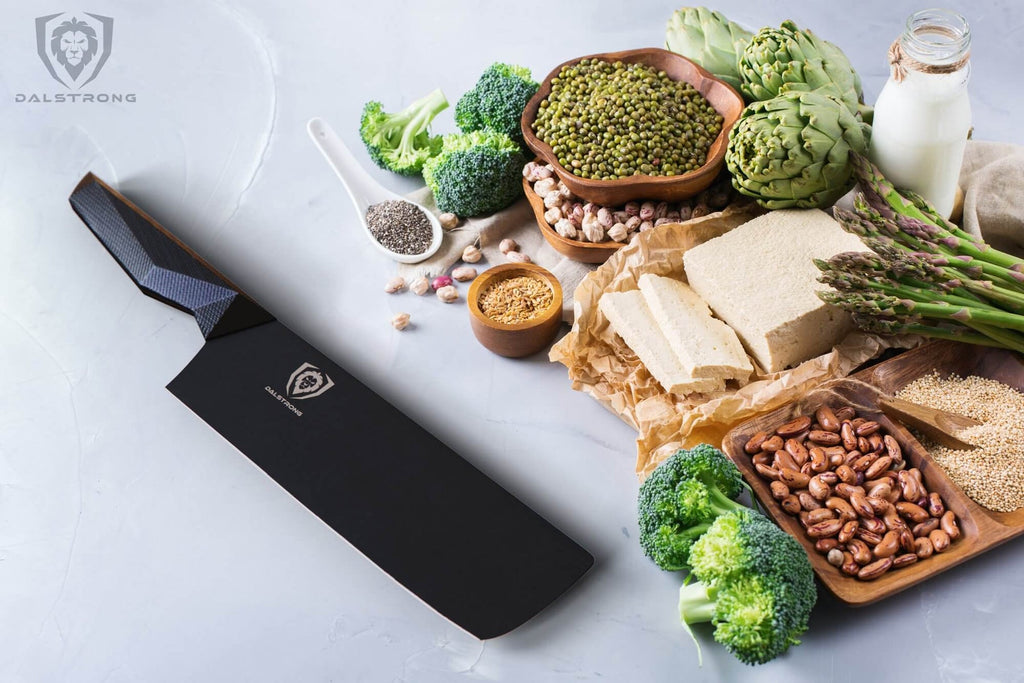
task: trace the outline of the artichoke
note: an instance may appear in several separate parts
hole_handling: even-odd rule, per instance
[[[796,90],[784,93],[772,99],[749,104],[730,133],[726,161],[735,188],[742,194],[756,198],[760,205],[768,209],[828,207],[853,185],[850,151],[866,154],[871,127],[864,123],[834,96],[818,92]]]
[[[862,104],[863,98],[860,78],[843,52],[838,47],[807,30],[801,30],[791,21],[786,21],[778,28],[764,28],[755,35],[739,57],[738,66],[743,82],[741,87],[747,97],[754,100],[766,100],[788,91],[820,91],[837,96],[853,113],[860,113],[865,120],[870,120],[871,109]]]
[[[728,19],[719,12],[702,7],[685,7],[673,13],[668,23],[666,34],[666,48],[691,60],[737,89],[741,87],[742,82],[737,65],[739,56],[754,35]]]

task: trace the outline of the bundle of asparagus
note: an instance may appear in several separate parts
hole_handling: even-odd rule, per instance
[[[834,289],[817,293],[823,300],[849,311],[860,329],[886,334],[915,334],[1024,351],[1024,260],[993,248],[944,219],[922,197],[904,190],[898,191],[864,156],[852,155],[860,191],[855,200],[855,212],[836,209],[835,216],[845,230],[858,235],[873,252],[850,252],[814,262],[823,273],[819,280]]]

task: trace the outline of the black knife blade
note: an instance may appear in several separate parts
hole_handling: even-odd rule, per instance
[[[590,554],[535,512],[278,321],[180,241],[108,185],[89,173],[69,197],[72,207],[144,293],[195,315],[206,342],[194,358],[168,386],[170,391],[294,497],[383,570],[436,611],[480,639],[494,638],[524,623],[573,585],[594,563]]]

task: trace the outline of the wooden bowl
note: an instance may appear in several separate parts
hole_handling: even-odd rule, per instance
[[[475,336],[482,345],[498,355],[515,358],[529,356],[542,350],[550,344],[561,326],[563,297],[560,283],[550,271],[534,264],[509,263],[490,268],[477,277],[470,286],[467,297],[471,326]],[[544,280],[551,288],[553,296],[550,307],[534,319],[519,324],[505,324],[489,319],[480,309],[479,298],[488,287],[496,282],[518,276],[531,276]]]
[[[636,199],[671,201],[677,201],[694,196],[711,185],[723,166],[729,132],[738,119],[745,105],[742,96],[730,86],[696,64],[682,56],[660,48],[646,48],[620,52],[596,54],[569,60],[558,66],[547,76],[526,106],[521,121],[521,128],[527,146],[546,162],[554,167],[557,175],[574,194],[588,201],[608,206],[617,206]],[[613,180],[598,180],[579,177],[561,166],[551,148],[534,134],[532,126],[542,102],[551,92],[552,79],[558,75],[563,67],[577,63],[583,59],[596,59],[613,62],[642,63],[666,72],[673,80],[689,82],[715,109],[724,119],[721,131],[710,147],[705,164],[696,170],[673,176],[635,176]]]
[[[585,263],[599,264],[603,263],[614,253],[625,244],[610,240],[598,243],[588,242],[566,238],[559,234],[544,218],[545,208],[543,199],[532,190],[531,183],[524,178],[523,183],[526,196],[532,208],[542,235],[551,247],[568,258]]]

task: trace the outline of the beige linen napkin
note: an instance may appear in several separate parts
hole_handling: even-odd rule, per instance
[[[466,246],[476,243],[481,249],[486,260],[474,265],[481,271],[490,266],[508,262],[498,247],[503,238],[513,238],[519,245],[519,250],[530,257],[532,261],[550,270],[560,282],[563,290],[563,319],[571,325],[573,318],[573,293],[580,282],[595,266],[574,261],[563,256],[550,247],[542,235],[528,201],[524,198],[504,210],[490,216],[463,219],[457,228],[446,232],[440,249],[433,257],[417,264],[399,264],[398,274],[408,280],[420,276],[432,277],[446,273],[461,260],[462,253]],[[409,199],[418,203],[435,213],[439,213],[428,188],[423,188],[408,195]]]
[[[979,141],[968,141],[960,176],[960,184],[964,191],[963,230],[979,236],[995,248],[1024,258],[1024,147],[1011,144]]]

